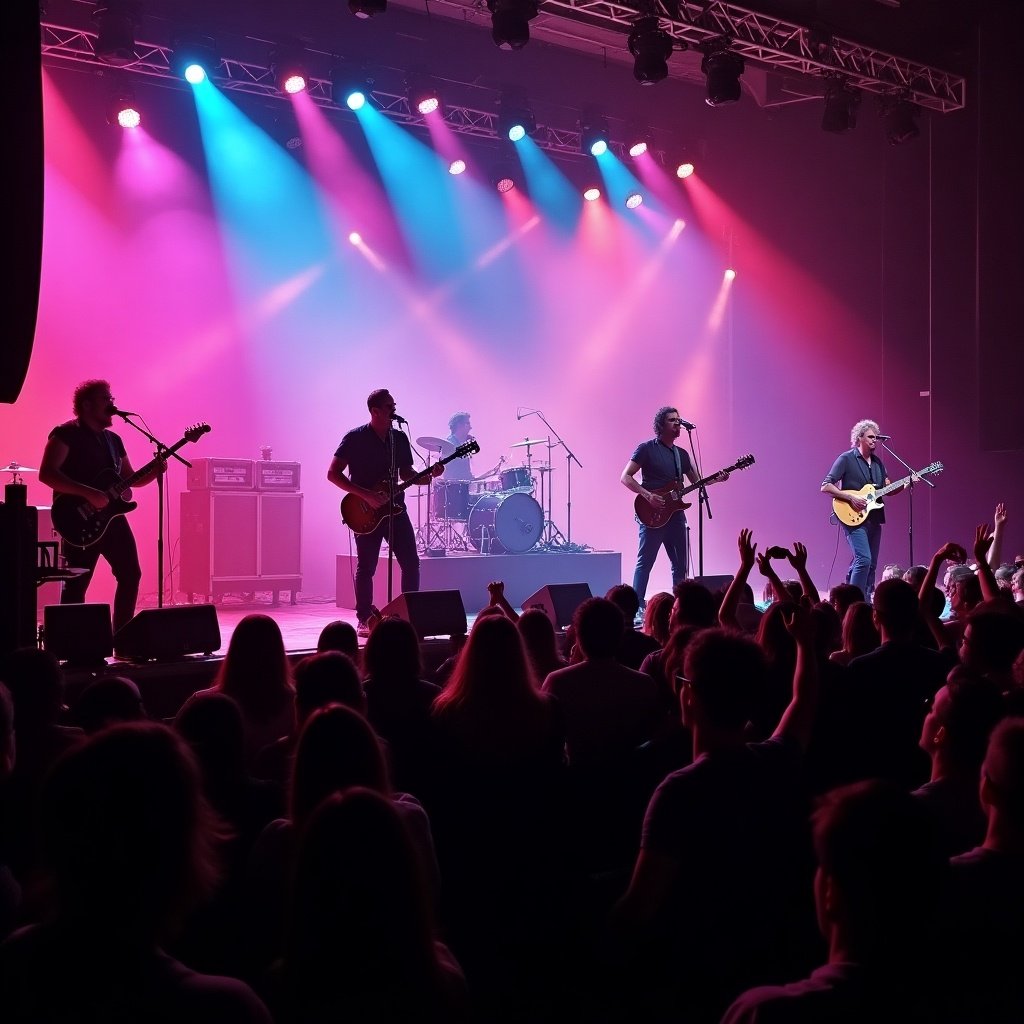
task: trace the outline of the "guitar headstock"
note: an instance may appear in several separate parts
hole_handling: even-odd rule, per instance
[[[189,428],[184,433],[184,437],[190,442],[195,442],[204,434],[208,432],[213,428],[208,424],[204,422],[196,424]]]
[[[939,461],[935,461],[923,470],[921,470],[919,475],[932,474],[937,474],[942,472],[944,468],[943,463]]]
[[[463,458],[480,452],[480,448],[479,444],[474,438],[457,447],[455,450],[447,459]]]
[[[736,470],[741,470],[747,468],[755,463],[755,459],[752,454],[748,454],[738,459],[733,468]]]

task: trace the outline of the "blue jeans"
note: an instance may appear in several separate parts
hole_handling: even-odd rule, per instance
[[[873,593],[881,539],[882,524],[869,518],[857,527],[844,526],[847,540],[853,555],[847,574],[847,582],[860,587],[864,595],[865,600],[870,601]]]
[[[388,538],[391,518],[394,519],[392,543],[392,549],[401,569],[401,593],[419,591],[420,579],[420,566],[414,531],[407,510],[393,517],[385,517],[374,531],[356,536],[357,564],[355,576],[356,613],[359,622],[366,622],[370,615],[373,604],[373,578],[376,570],[382,542]]]
[[[687,562],[687,541],[685,516],[679,511],[662,527],[650,528],[641,523],[639,527],[639,543],[637,560],[634,572],[633,587],[643,605],[645,600],[649,577],[661,547],[664,546],[671,563],[673,586],[686,578]]]

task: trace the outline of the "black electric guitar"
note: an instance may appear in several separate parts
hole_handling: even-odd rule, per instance
[[[159,460],[155,458],[127,478],[121,479],[112,468],[103,470],[92,484],[96,489],[106,492],[109,502],[103,509],[97,509],[87,499],[68,494],[55,494],[51,511],[53,527],[66,542],[76,547],[87,548],[98,542],[114,517],[126,514],[137,508],[137,503],[122,497],[130,488],[153,470]],[[175,452],[187,443],[194,442],[212,429],[207,423],[200,423],[186,430],[182,438],[167,450],[167,454]]]
[[[646,526],[652,528],[664,526],[675,513],[691,507],[692,503],[683,500],[683,496],[696,490],[700,487],[720,480],[724,474],[747,468],[755,462],[753,455],[749,454],[740,458],[731,466],[727,467],[684,488],[680,488],[677,484],[671,484],[650,492],[662,496],[665,500],[664,506],[655,507],[638,494],[633,504],[637,519]]]
[[[388,516],[399,513],[404,509],[404,505],[394,501],[389,503],[387,499],[389,491],[388,480],[383,480],[373,489],[385,502],[377,508],[373,508],[360,496],[351,492],[345,495],[341,502],[340,509],[343,522],[356,534],[366,534],[371,532]],[[444,465],[456,459],[479,453],[480,449],[478,442],[470,439],[448,455],[432,465]],[[428,482],[430,478],[430,470],[424,470],[395,488],[395,497],[410,487]]]

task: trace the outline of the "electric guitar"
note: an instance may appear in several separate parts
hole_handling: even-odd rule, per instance
[[[674,483],[650,492],[663,496],[666,504],[656,508],[640,495],[635,496],[634,507],[637,519],[647,527],[656,528],[665,525],[675,513],[691,507],[692,503],[683,500],[684,496],[703,486],[719,480],[723,474],[744,469],[755,463],[752,453],[740,458],[732,465],[683,488]]]
[[[850,527],[858,526],[865,521],[871,511],[884,506],[878,499],[891,492],[910,483],[915,479],[928,475],[941,473],[944,468],[942,462],[934,462],[923,469],[878,489],[872,484],[866,484],[858,490],[842,490],[843,494],[858,496],[867,500],[867,505],[864,510],[858,511],[845,501],[837,497],[832,498],[833,510],[838,519]]]
[[[379,508],[372,508],[363,498],[352,492],[345,495],[341,502],[340,511],[344,523],[356,534],[367,534],[376,529],[383,519],[403,511],[404,506],[396,501],[388,503],[389,483],[385,478],[373,489],[385,501]],[[444,465],[454,460],[478,453],[480,449],[477,440],[469,440],[455,449],[453,453],[441,459],[432,465]],[[411,486],[423,483],[430,479],[430,470],[425,470],[394,488],[396,496]]]
[[[55,493],[51,511],[53,527],[68,545],[84,548],[90,547],[101,539],[113,518],[129,513],[137,508],[137,503],[122,497],[130,488],[154,469],[161,456],[151,461],[124,480],[111,467],[102,471],[91,486],[108,494],[108,504],[102,509],[95,508],[87,499],[68,494]],[[196,441],[212,429],[207,423],[201,423],[189,428],[180,440],[165,452],[170,455],[188,443]]]

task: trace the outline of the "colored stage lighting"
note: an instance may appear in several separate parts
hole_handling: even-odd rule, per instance
[[[538,0],[487,0],[487,6],[492,16],[492,39],[499,48],[517,50],[526,46],[530,39],[529,22],[538,15]]]
[[[171,71],[178,77],[182,77],[192,85],[196,85],[213,76],[220,64],[220,57],[212,40],[207,37],[184,37],[174,43],[170,61]]]
[[[515,182],[513,178],[508,176],[503,176],[496,179],[495,186],[496,190],[500,193],[506,193],[515,189]]]
[[[137,128],[141,123],[141,114],[135,104],[134,97],[130,92],[122,91],[114,97],[109,107],[107,117],[108,123],[126,129]]]
[[[270,56],[270,67],[278,90],[287,95],[294,95],[306,90],[308,82],[308,73],[303,58],[303,48],[298,44],[291,41],[277,45]]]
[[[580,143],[581,151],[597,157],[607,152],[610,139],[606,120],[599,116],[590,116],[580,123]]]
[[[668,76],[668,60],[673,50],[673,38],[659,28],[659,21],[657,15],[648,15],[637,19],[628,38],[628,47],[634,58],[634,78],[643,85],[650,85],[663,80]]]
[[[735,279],[736,275],[736,271],[731,268],[727,268],[724,273],[724,276],[727,281],[731,281]]]
[[[596,187],[590,187],[583,191],[583,198],[589,202],[595,201],[601,197],[601,190]]]
[[[691,162],[685,161],[678,164],[676,170],[676,176],[681,179],[685,179],[694,173],[695,167]]]
[[[711,107],[736,102],[740,99],[741,89],[739,80],[744,70],[744,59],[739,55],[729,50],[727,46],[717,45],[707,51],[702,59],[701,68],[706,77],[707,96],[705,102]]]
[[[352,245],[357,246],[362,243],[362,238],[359,232],[353,231],[349,233],[348,239]]]
[[[643,195],[639,192],[632,192],[626,197],[625,203],[626,209],[634,209],[643,204]]]
[[[102,63],[118,66],[125,66],[138,60],[135,48],[135,12],[132,5],[122,0],[98,0],[93,11],[93,16],[97,25],[97,35],[93,50]]]
[[[648,142],[640,140],[629,147],[629,155],[634,158],[642,155],[648,151]]]
[[[441,104],[440,97],[437,89],[432,82],[421,79],[410,79],[406,85],[406,93],[410,109],[417,111],[424,116],[440,111]]]
[[[527,135],[533,135],[537,129],[535,118],[530,110],[520,102],[503,99],[497,117],[497,130],[499,135],[506,137],[513,142],[518,142]]]
[[[349,0],[349,10],[356,17],[362,19],[367,19],[377,15],[386,13],[387,7],[387,0]]]
[[[463,173],[466,169],[466,162],[461,159],[455,159],[450,162],[448,169],[449,173],[453,175],[458,175]]]
[[[331,95],[333,102],[340,106],[345,106],[354,111],[361,109],[368,100],[370,93],[370,84],[365,77],[360,77],[341,67],[336,67],[330,71]]]

